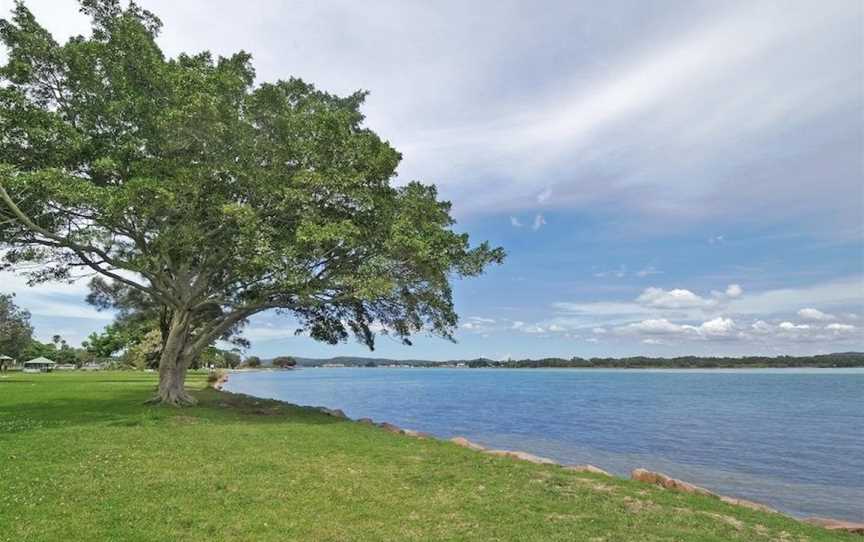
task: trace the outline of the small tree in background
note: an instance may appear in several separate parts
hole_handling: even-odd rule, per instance
[[[14,302],[14,294],[0,294],[0,355],[8,356],[17,360],[22,360],[32,340],[33,329],[30,320],[30,313],[18,307]]]
[[[288,356],[281,356],[273,359],[272,363],[273,367],[282,368],[294,368],[297,364],[296,360],[292,357]]]
[[[250,356],[246,358],[243,364],[247,367],[252,368],[257,368],[261,367],[262,363],[261,359],[257,356]]]

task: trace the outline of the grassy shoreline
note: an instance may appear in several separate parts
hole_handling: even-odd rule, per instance
[[[204,375],[192,375],[188,386],[201,403],[193,408],[177,409],[144,405],[155,384],[155,375],[129,372],[0,375],[0,540],[469,540],[816,540],[861,540],[857,536],[831,532],[776,514],[768,514],[725,504],[711,498],[677,493],[634,482],[481,454],[433,439],[411,439],[362,424],[340,420],[308,408],[204,389]]]

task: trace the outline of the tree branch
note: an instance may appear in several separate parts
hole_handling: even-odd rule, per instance
[[[169,302],[162,293],[152,287],[145,286],[102,267],[87,256],[88,252],[95,253],[111,265],[117,268],[124,268],[106,253],[94,247],[81,245],[57,235],[38,225],[19,208],[12,199],[2,184],[0,184],[0,199],[13,214],[17,221],[32,231],[54,242],[54,246],[60,246],[72,250],[84,264],[97,272],[143,292],[150,294],[164,301]],[[140,271],[130,266],[127,270],[138,272]]]

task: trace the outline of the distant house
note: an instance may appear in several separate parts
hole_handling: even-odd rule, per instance
[[[56,364],[54,361],[43,357],[39,357],[28,361],[23,364],[23,371],[28,373],[49,372],[55,368]]]

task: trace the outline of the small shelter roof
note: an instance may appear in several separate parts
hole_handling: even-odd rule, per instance
[[[32,359],[24,363],[25,365],[32,364],[52,364],[52,365],[56,364],[55,362],[51,360],[44,357],[38,357],[33,359]]]

